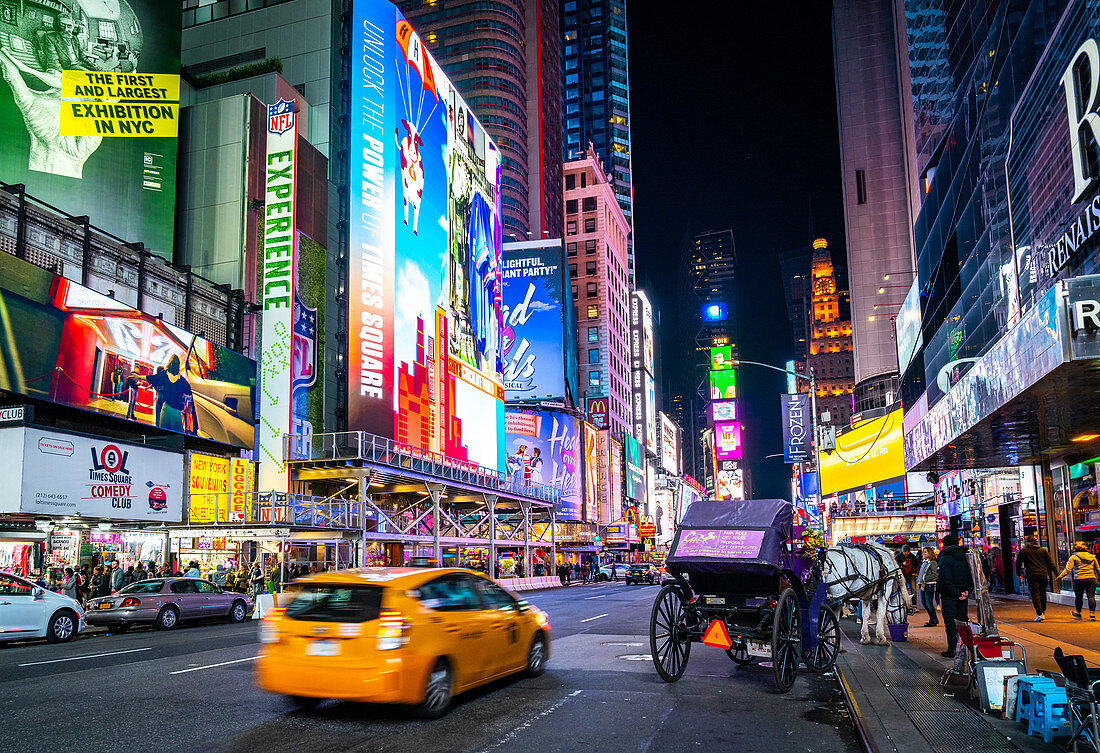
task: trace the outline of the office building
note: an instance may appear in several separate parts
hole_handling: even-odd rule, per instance
[[[479,0],[397,0],[397,4],[496,142],[502,154],[503,235],[508,242],[562,237],[561,172],[563,157],[560,141],[554,136],[562,130],[562,50],[559,27],[559,0],[522,0],[504,3],[486,3]]]
[[[852,324],[846,317],[846,291],[839,289],[832,259],[825,239],[819,238],[813,241],[813,253],[811,265],[812,290],[810,300],[810,335],[807,363],[816,378],[817,406],[818,415],[829,413],[829,420],[822,423],[836,427],[847,426],[852,413],[853,364]]]
[[[779,253],[780,277],[784,290],[784,294],[790,328],[790,352],[793,359],[797,364],[805,364],[808,351],[809,331],[810,291],[812,287],[810,280],[811,251],[806,245]]]
[[[627,249],[630,227],[616,199],[613,187],[598,156],[590,148],[583,159],[569,161],[563,166],[566,252],[576,311],[580,392],[587,398],[608,397],[608,424],[617,439],[623,432],[632,433],[629,296]]]
[[[899,394],[894,328],[896,317],[914,276],[913,223],[918,208],[912,112],[903,3],[898,0],[840,0],[833,4],[833,40],[846,244],[852,309],[855,378],[854,403],[857,412],[886,407]]]

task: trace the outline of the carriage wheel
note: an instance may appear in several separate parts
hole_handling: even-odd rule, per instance
[[[819,618],[817,636],[817,646],[812,650],[807,649],[803,654],[803,661],[809,670],[816,672],[822,672],[830,668],[834,663],[839,652],[840,644],[840,628],[838,619],[835,612],[826,604],[822,604]]]
[[[746,642],[736,643],[730,648],[725,650],[728,657],[733,661],[739,665],[746,665],[752,663],[755,658],[748,653],[747,643]]]
[[[686,667],[690,651],[689,633],[685,625],[686,613],[683,600],[677,587],[669,584],[661,589],[654,603],[651,615],[650,636],[651,656],[658,675],[666,682],[675,682],[681,677]]]
[[[801,616],[794,591],[788,588],[779,597],[775,612],[772,641],[772,662],[775,679],[780,692],[788,692],[794,683],[801,658]]]

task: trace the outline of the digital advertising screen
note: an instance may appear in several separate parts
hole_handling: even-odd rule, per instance
[[[732,370],[709,371],[710,397],[712,401],[732,400],[736,398],[736,370]]]
[[[350,172],[356,182],[349,194],[349,311],[348,428],[386,436],[401,444],[496,470],[504,468],[504,366],[501,267],[500,152],[466,103],[436,63],[404,16],[386,0],[354,0],[351,11],[352,46],[356,63],[350,83],[350,108],[362,126],[350,129]]]
[[[722,401],[715,401],[711,403],[712,422],[725,422],[737,420],[737,403],[733,400],[724,400]]]
[[[886,415],[859,423],[847,432],[837,435],[835,451],[820,455],[820,473],[822,494],[826,495],[860,488],[905,476],[902,410],[899,408]]]
[[[256,363],[244,356],[15,257],[0,252],[0,325],[8,335],[0,346],[0,389],[14,393],[115,417],[177,433],[188,434],[247,449],[254,446],[253,396],[256,382]]]
[[[625,467],[624,474],[624,482],[625,496],[640,503],[645,500],[646,492],[646,481],[644,461],[644,454],[641,446],[632,435],[624,432],[622,453]]]
[[[659,412],[659,416],[661,428],[661,442],[660,447],[661,465],[664,470],[673,475],[679,475],[679,433],[677,425],[663,412]]]
[[[716,423],[714,430],[715,434],[715,448],[716,456],[719,461],[726,460],[740,460],[742,456],[741,425],[740,421]]]
[[[28,193],[73,215],[88,215],[93,225],[171,259],[173,248],[180,79],[181,15],[179,4],[154,0],[29,0],[0,3],[0,140],[0,181],[24,184]]]
[[[504,380],[506,400],[564,399],[566,392],[566,353],[576,353],[576,348],[565,348],[566,307],[572,307],[571,296],[565,274],[564,253],[560,240],[549,242],[505,244],[503,252],[503,334]]]
[[[583,432],[584,460],[584,520],[591,522],[597,521],[599,516],[599,498],[598,475],[599,466],[597,431],[592,425],[582,422]]]
[[[582,519],[582,450],[581,423],[575,418],[566,414],[548,411],[507,411],[506,418],[507,471],[510,485],[516,490],[521,490],[524,485],[543,484],[557,487],[562,495],[557,514],[560,520],[578,521]]]
[[[718,346],[710,348],[710,367],[712,371],[717,371],[733,369],[734,366],[731,346]]]
[[[646,450],[653,455],[657,455],[657,430],[658,432],[655,387],[655,379],[647,372],[644,377],[645,397],[645,438]]]

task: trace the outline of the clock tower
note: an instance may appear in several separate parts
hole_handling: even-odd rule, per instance
[[[825,238],[814,239],[811,266],[812,287],[810,336],[808,363],[814,370],[817,382],[817,407],[819,414],[828,411],[830,415],[829,425],[840,427],[848,425],[852,411],[852,393],[854,382],[852,332],[851,320],[841,318],[841,294],[838,288],[833,262]]]

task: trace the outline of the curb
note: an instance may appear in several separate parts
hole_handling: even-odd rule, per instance
[[[866,729],[866,721],[853,696],[852,692],[844,675],[838,666],[834,663],[834,669],[844,698],[845,704],[855,725],[864,749],[868,753],[880,753],[880,750],[875,742]]]

